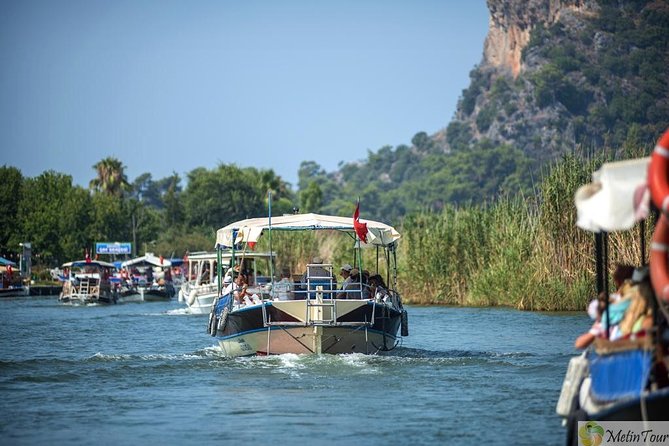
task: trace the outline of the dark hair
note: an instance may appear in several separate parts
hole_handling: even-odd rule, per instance
[[[624,281],[632,278],[634,271],[635,267],[630,265],[624,264],[618,264],[612,276],[615,284],[618,286],[625,282]]]
[[[375,274],[368,278],[369,283],[376,282],[377,285],[383,287],[383,288],[387,288],[385,284],[381,275],[377,274]]]

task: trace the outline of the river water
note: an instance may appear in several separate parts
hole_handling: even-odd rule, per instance
[[[213,339],[205,333],[206,318],[186,314],[179,302],[78,307],[64,306],[52,298],[0,299],[0,444],[134,445],[141,444],[189,445],[240,444],[363,444],[367,445],[500,444],[564,444],[565,433],[554,410],[575,337],[590,326],[586,313],[555,314],[522,312],[516,310],[439,307],[409,307],[410,336],[390,356],[340,355],[291,355],[230,359],[221,356]]]

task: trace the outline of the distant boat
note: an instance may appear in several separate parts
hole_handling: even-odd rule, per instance
[[[79,260],[63,264],[64,274],[63,288],[59,297],[59,302],[74,304],[92,304],[96,303],[109,304],[117,303],[118,297],[118,292],[111,282],[115,268],[114,264],[96,260]]]
[[[292,353],[358,353],[371,354],[391,350],[398,345],[400,327],[403,336],[408,335],[407,314],[395,289],[395,248],[400,235],[395,229],[382,223],[365,220],[368,232],[368,243],[355,242],[354,252],[365,246],[383,249],[389,285],[388,289],[377,288],[378,293],[368,293],[369,288],[361,279],[351,283],[345,296],[339,296],[333,272],[333,266],[314,258],[308,266],[304,279],[273,280],[257,293],[241,298],[245,288],[238,283],[228,285],[212,308],[207,331],[217,339],[223,353],[229,357]],[[316,214],[299,214],[271,218],[256,218],[235,222],[217,231],[217,249],[231,249],[233,260],[239,247],[253,246],[264,232],[270,235],[272,231],[305,231],[330,230],[355,239],[354,219]]]
[[[15,297],[28,295],[28,288],[23,285],[20,275],[15,275],[14,273],[17,267],[16,263],[2,257],[0,257],[0,273],[1,277],[0,284],[0,297]]]
[[[148,253],[143,256],[122,262],[122,266],[121,301],[126,302],[160,301],[169,300],[175,295],[175,290],[171,278],[171,263],[169,260],[156,256],[151,253]],[[124,276],[127,271],[127,277]]]
[[[213,302],[218,295],[218,284],[217,271],[218,253],[214,252],[189,253],[186,274],[188,280],[182,286],[179,292],[179,300],[185,302],[191,314],[210,315]],[[236,263],[241,266],[242,271],[248,271],[252,290],[270,282],[268,275],[270,270],[269,262],[272,257],[269,253],[248,252],[243,254],[239,253],[236,259]],[[231,280],[232,275],[229,269],[232,261],[232,251],[221,251],[222,272],[224,277],[222,281],[227,285]]]

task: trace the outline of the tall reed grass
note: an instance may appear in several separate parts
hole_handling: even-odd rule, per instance
[[[576,227],[576,213],[573,198],[578,187],[590,181],[591,173],[603,163],[605,155],[584,159],[570,154],[553,165],[545,174],[535,197],[512,196],[489,203],[447,207],[440,213],[423,212],[406,217],[401,231],[404,237],[401,247],[401,287],[405,300],[411,303],[483,306],[500,305],[529,310],[581,310],[595,294],[594,235]],[[610,234],[610,266],[616,263],[643,264],[639,248],[641,235],[637,229],[629,232]],[[646,243],[650,241],[651,231],[647,228],[645,234]]]

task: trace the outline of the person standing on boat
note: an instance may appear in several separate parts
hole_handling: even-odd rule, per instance
[[[340,274],[344,279],[340,289],[341,291],[337,293],[336,298],[339,299],[345,299],[348,297],[344,291],[347,285],[351,283],[350,274],[352,269],[352,266],[348,264],[343,264],[340,270]]]

